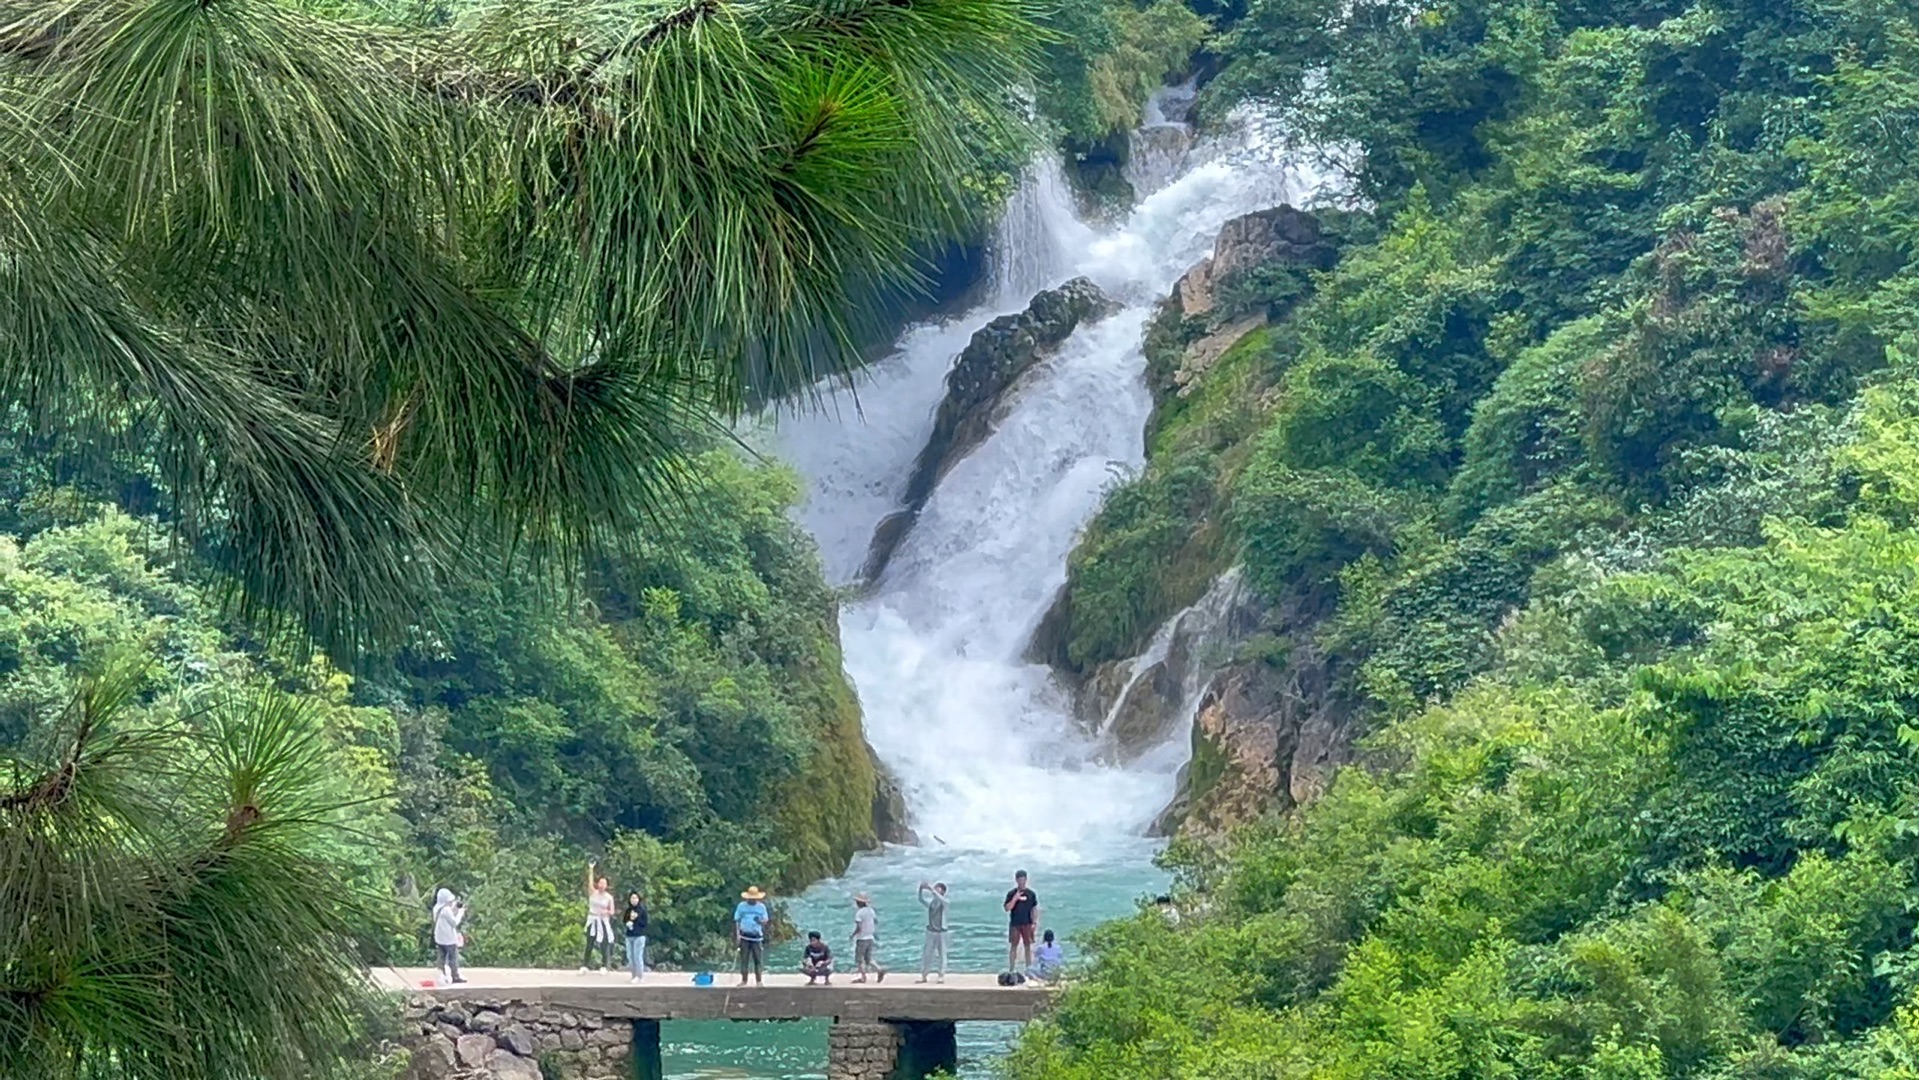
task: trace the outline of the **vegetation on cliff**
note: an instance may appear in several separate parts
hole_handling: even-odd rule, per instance
[[[1912,935],[1919,738],[1912,688],[1919,426],[1919,19],[1897,3],[1459,0],[1423,6],[1258,0],[1217,42],[1226,64],[1210,95],[1264,97],[1322,144],[1346,146],[1369,224],[1351,231],[1336,268],[1286,288],[1270,330],[1201,378],[1235,386],[1228,413],[1173,409],[1140,493],[1167,483],[1183,441],[1209,447],[1213,466],[1186,481],[1276,612],[1294,613],[1247,662],[1281,665],[1302,649],[1340,658],[1340,694],[1368,731],[1360,757],[1310,806],[1245,828],[1224,846],[1182,842],[1169,852],[1187,917],[1174,926],[1153,912],[1100,931],[1091,976],[1015,1052],[1014,1077],[1895,1078],[1919,1071]],[[1137,593],[1109,542],[1075,557],[1082,580],[1103,559],[1111,596]],[[1131,495],[1130,504],[1176,520],[1178,504]],[[1131,648],[1124,638],[1081,646],[1087,658]]]
[[[724,940],[727,914],[744,884],[796,887],[840,870],[854,851],[872,845],[875,768],[862,736],[857,702],[841,671],[834,598],[822,580],[813,545],[787,517],[798,488],[790,472],[746,466],[728,449],[694,457],[695,480],[684,512],[636,543],[633,555],[599,567],[575,601],[520,579],[462,598],[462,612],[402,653],[394,676],[367,684],[368,695],[391,702],[401,720],[397,810],[408,827],[400,867],[424,892],[443,883],[470,897],[474,963],[572,964],[579,958],[579,878],[587,858],[600,858],[619,887],[645,886],[661,959],[685,958]]]
[[[1049,35],[1038,68],[1038,104],[1069,147],[1088,148],[1125,136],[1139,125],[1147,98],[1169,78],[1185,72],[1206,34],[1207,22],[1181,0],[1069,0],[1050,6],[1043,24]]]

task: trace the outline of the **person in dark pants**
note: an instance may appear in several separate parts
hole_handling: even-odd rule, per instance
[[[755,885],[742,892],[742,900],[735,907],[734,918],[739,954],[740,987],[746,985],[750,966],[755,983],[763,985],[764,946],[766,926],[771,916],[764,902],[765,894]]]
[[[589,863],[586,884],[588,915],[584,926],[585,948],[580,973],[587,972],[597,951],[602,971],[610,970],[615,935],[613,924],[615,901],[607,878],[596,874],[597,867]]]
[[[1009,952],[1007,970],[1014,973],[1033,966],[1033,951],[1040,911],[1037,894],[1028,888],[1028,876],[1026,871],[1018,870],[1015,876],[1015,887],[1006,894],[1004,909],[1009,915]],[[1024,951],[1024,964],[1019,963],[1022,947]]]
[[[642,895],[637,891],[630,893],[622,920],[625,935],[627,956],[631,982],[640,983],[645,975],[645,952],[648,923],[648,912]]]

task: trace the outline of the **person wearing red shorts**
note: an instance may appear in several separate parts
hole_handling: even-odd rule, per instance
[[[1037,894],[1027,887],[1028,878],[1027,871],[1019,870],[1015,876],[1015,887],[1006,894],[1004,909],[1009,915],[1009,949],[1007,971],[1020,971],[1033,965],[1033,949],[1040,912]],[[1024,965],[1020,961],[1020,951],[1024,948]]]

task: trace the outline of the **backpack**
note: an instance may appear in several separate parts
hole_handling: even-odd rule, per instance
[[[1023,974],[1016,972],[1003,972],[998,975],[998,984],[1003,987],[1010,987],[1023,985],[1026,980]]]

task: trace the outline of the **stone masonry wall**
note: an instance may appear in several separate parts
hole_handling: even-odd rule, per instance
[[[890,1080],[896,1067],[903,1037],[894,1024],[839,1021],[832,1025],[829,1032],[829,1054],[827,1080]]]
[[[473,1001],[437,1002],[429,995],[407,1001],[402,1038],[411,1056],[406,1080],[558,1080],[607,1080],[631,1075],[632,1025],[624,1020],[605,1021],[597,1012],[502,1001]]]

